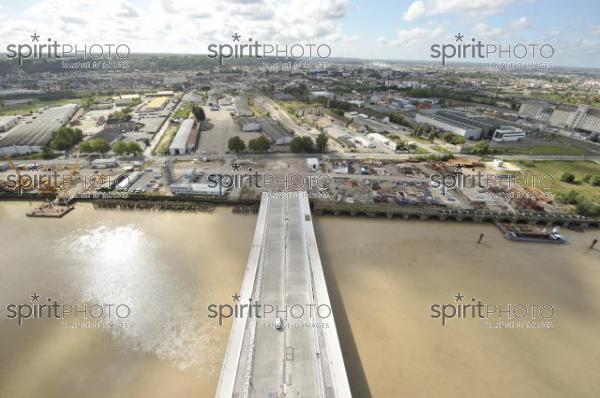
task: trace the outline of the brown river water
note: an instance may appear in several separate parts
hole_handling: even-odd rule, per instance
[[[570,242],[564,245],[507,242],[494,226],[487,225],[356,218],[316,217],[315,228],[354,397],[565,397],[600,397],[600,248],[587,250],[593,238],[600,238],[598,230],[580,233],[563,230]],[[217,208],[214,213],[139,212],[101,210],[82,204],[62,219],[32,219],[24,216],[31,204],[0,201],[0,397],[128,397],[213,397],[232,321],[221,326],[208,316],[207,306],[212,303],[231,303],[231,295],[239,291],[257,217],[232,214],[229,208]],[[432,305],[455,304],[459,292],[467,304],[472,298],[496,305],[521,304],[552,305],[551,328],[493,327],[478,318],[449,319],[444,327],[440,319],[431,319]],[[48,298],[73,305],[126,304],[130,311],[125,327],[85,327],[71,319],[24,319],[19,327],[16,319],[7,319],[9,305],[34,305],[34,292],[44,303]],[[476,244],[480,233],[486,234],[482,244]]]

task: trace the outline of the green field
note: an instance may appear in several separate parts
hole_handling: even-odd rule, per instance
[[[583,195],[588,200],[594,203],[600,203],[600,187],[592,186],[581,181],[585,175],[600,176],[600,163],[589,161],[537,161],[533,162],[522,162],[521,166],[524,172],[536,175],[551,175],[554,179],[554,187],[550,190],[554,195],[567,193],[573,190]],[[575,183],[567,183],[560,180],[564,172],[569,172],[575,175],[576,179]]]
[[[432,145],[429,147],[439,153],[446,154],[450,154],[453,152],[448,149],[440,145]]]
[[[510,146],[496,145],[491,145],[491,148],[497,150],[499,154],[512,155],[540,155],[573,156],[579,156],[589,154],[588,151],[570,146],[546,145],[533,145],[529,146],[519,145]]]
[[[34,99],[32,103],[28,104],[23,104],[11,106],[0,106],[0,115],[16,115],[37,112],[40,108],[45,107],[58,106],[70,103],[81,104],[86,100],[83,98],[70,98],[68,99],[42,100],[38,100]]]
[[[170,146],[179,128],[179,124],[175,123],[169,126],[165,132],[160,142],[155,149],[154,154],[157,155],[167,154]]]
[[[309,104],[299,101],[281,101],[277,103],[279,104],[279,106],[284,109],[290,113],[295,113],[298,109],[305,108],[309,106]]]
[[[174,119],[187,119],[189,116],[191,112],[192,108],[192,104],[187,104],[182,106],[172,115],[173,120]]]

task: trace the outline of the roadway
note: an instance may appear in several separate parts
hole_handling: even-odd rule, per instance
[[[333,316],[326,310],[323,318],[317,316],[308,306],[325,306],[331,308],[316,244],[308,200],[305,195],[300,197],[288,196],[273,198],[263,193],[255,234],[241,291],[240,303],[259,302],[265,309],[268,304],[276,309],[262,318],[239,317],[234,320],[216,397],[220,398],[243,397],[350,397],[350,391]],[[277,317],[283,318],[284,326],[280,331],[274,326]]]

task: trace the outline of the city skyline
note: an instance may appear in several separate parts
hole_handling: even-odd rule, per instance
[[[325,43],[332,48],[332,57],[409,61],[437,61],[431,57],[431,46],[435,44],[454,43],[456,34],[464,35],[465,40],[475,39],[504,46],[523,44],[550,44],[555,51],[550,61],[553,66],[600,67],[600,24],[594,21],[594,8],[600,8],[597,4],[581,1],[570,2],[568,6],[558,1],[536,1],[518,2],[510,0],[475,1],[454,0],[450,1],[381,1],[374,7],[362,0],[287,1],[259,0],[234,0],[200,5],[190,0],[171,1],[109,0],[100,8],[93,1],[84,1],[74,4],[58,0],[30,0],[21,2],[1,2],[0,9],[2,52],[8,43],[29,43],[34,33],[63,42],[86,44],[92,42],[126,43],[133,53],[179,53],[206,54],[210,43],[231,43],[233,33],[262,42],[286,44],[297,43]],[[479,63],[487,60],[474,59]]]

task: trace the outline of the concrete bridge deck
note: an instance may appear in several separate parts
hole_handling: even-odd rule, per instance
[[[336,328],[314,233],[308,198],[302,192],[295,196],[274,197],[263,193],[256,229],[240,295],[240,303],[257,303],[270,310],[261,318],[243,316],[234,319],[216,396],[220,398],[231,397],[350,397],[351,395]],[[280,330],[274,326],[277,317],[282,318],[285,326]]]

